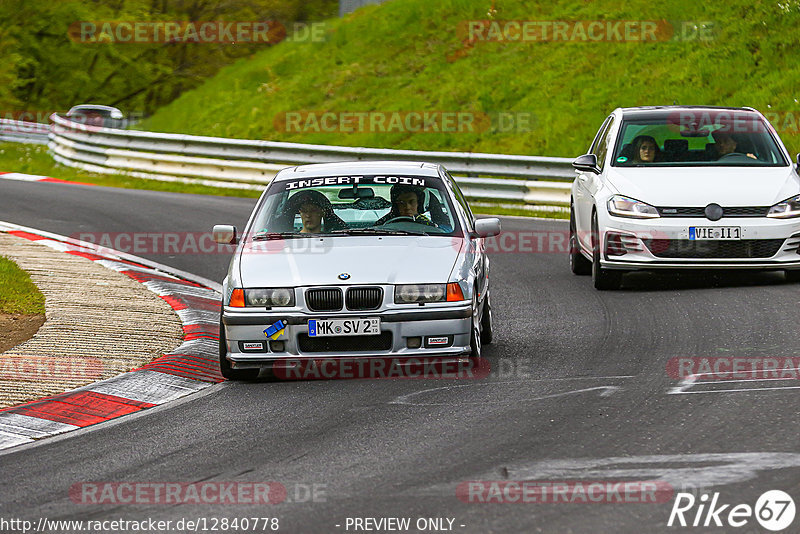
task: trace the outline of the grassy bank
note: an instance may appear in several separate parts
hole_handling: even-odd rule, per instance
[[[0,314],[45,314],[45,298],[32,281],[27,273],[19,268],[14,262],[0,255]]]
[[[363,9],[328,24],[324,39],[308,42],[285,42],[221,70],[215,77],[156,112],[141,128],[154,130],[231,137],[357,146],[473,151],[572,157],[585,151],[601,121],[614,107],[665,104],[751,106],[771,113],[789,148],[800,149],[797,53],[800,43],[796,22],[800,19],[799,2],[732,0],[722,3],[700,3],[683,0],[656,3],[640,0],[626,2],[557,0],[540,4],[518,1],[456,0],[395,0]],[[494,42],[489,32],[468,34],[469,20],[485,20],[489,7],[494,6],[493,20],[566,21],[592,22],[655,21],[657,41],[621,41],[610,31],[608,41],[581,40],[580,33],[570,33],[567,40]],[[312,112],[318,119],[323,112],[378,112],[441,111],[471,113],[478,127],[474,130],[433,133],[362,128],[359,132],[323,131],[312,121],[286,122],[287,113]],[[506,132],[499,122],[501,114],[519,120]]]

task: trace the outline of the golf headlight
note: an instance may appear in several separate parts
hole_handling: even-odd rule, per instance
[[[395,303],[402,304],[433,302],[440,302],[446,300],[446,284],[412,284],[410,285],[399,285],[395,286]]]
[[[775,218],[791,218],[800,216],[800,195],[794,197],[773,205],[769,210],[766,217]]]
[[[274,288],[270,289],[244,289],[246,306],[261,307],[283,307],[294,306],[294,293],[292,289],[288,288]]]
[[[636,218],[658,218],[660,216],[656,208],[643,202],[627,197],[620,195],[614,195],[607,201],[607,208],[610,214],[621,217]]]

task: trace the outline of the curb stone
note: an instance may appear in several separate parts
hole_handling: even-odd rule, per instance
[[[0,450],[92,425],[169,402],[204,389],[224,380],[219,373],[218,362],[219,325],[214,319],[219,309],[221,296],[217,284],[140,258],[69,238],[0,221],[0,231],[30,240],[68,254],[81,256],[132,278],[167,302],[181,319],[184,339],[180,346],[135,370],[63,393],[0,410]]]

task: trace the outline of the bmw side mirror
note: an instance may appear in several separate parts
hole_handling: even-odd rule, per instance
[[[598,165],[596,155],[592,154],[584,154],[575,159],[572,163],[572,165],[576,170],[584,172],[591,172],[599,175],[601,171]]]
[[[475,232],[479,237],[484,238],[497,235],[501,232],[501,223],[499,218],[489,218],[485,219],[480,219],[475,221]]]
[[[800,172],[800,153],[798,153],[797,156],[797,170],[799,174]]]
[[[236,227],[231,225],[214,225],[212,232],[212,238],[214,242],[221,244],[237,244],[238,240]]]

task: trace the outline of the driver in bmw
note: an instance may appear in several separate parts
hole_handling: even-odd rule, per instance
[[[375,224],[376,226],[381,225],[390,220],[397,217],[409,217],[415,222],[432,226],[435,226],[433,222],[424,215],[419,213],[420,206],[424,206],[425,191],[421,188],[414,186],[402,184],[398,184],[391,187],[390,195],[392,203],[392,207],[389,213],[379,219]]]

